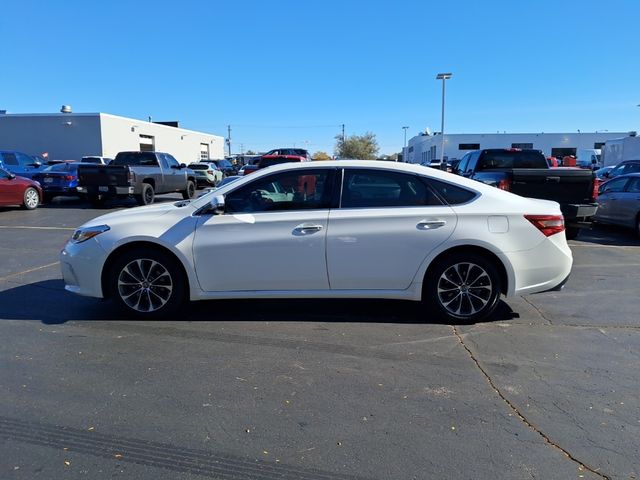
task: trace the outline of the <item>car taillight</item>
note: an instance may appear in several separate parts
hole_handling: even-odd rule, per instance
[[[525,215],[525,218],[530,222],[547,237],[561,232],[565,230],[564,219],[562,215]]]
[[[510,191],[511,185],[511,180],[506,178],[505,179],[501,179],[498,183],[497,188],[507,191]]]
[[[65,175],[63,180],[70,181],[74,180],[74,176],[70,175]]]
[[[592,195],[592,199],[594,202],[597,198],[599,193],[599,188],[602,183],[602,181],[600,179],[596,178],[594,178]]]
[[[212,170],[207,170],[208,175],[209,174],[213,174],[215,172]]]
[[[135,183],[135,173],[131,170],[129,170],[128,181],[129,179],[129,184],[131,185]]]

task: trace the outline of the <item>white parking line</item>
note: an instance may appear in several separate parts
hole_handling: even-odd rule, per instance
[[[23,271],[15,273],[10,274],[3,277],[0,277],[0,281],[3,281],[16,276],[23,275],[29,273],[47,268],[58,265],[60,263],[57,261],[49,264],[36,267]]]
[[[0,229],[23,229],[46,230],[62,230],[75,231],[76,229],[77,228],[67,227],[61,227],[39,226],[4,226],[0,225]]]

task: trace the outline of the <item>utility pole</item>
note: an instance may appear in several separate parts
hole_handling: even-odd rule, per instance
[[[402,128],[404,131],[404,140],[403,157],[403,161],[406,162],[407,162],[406,156],[408,159],[408,155],[406,155],[407,139],[407,129],[411,127],[408,126],[403,126]]]
[[[441,125],[441,153],[440,157],[441,163],[441,168],[445,169],[446,167],[444,156],[445,140],[444,136],[445,114],[445,84],[446,80],[452,78],[452,73],[439,73],[436,78],[438,80],[442,80],[442,102]]]
[[[340,125],[342,126],[342,142],[344,146],[345,140],[345,124]]]
[[[228,125],[228,135],[227,139],[228,151],[228,155],[230,158],[231,154],[231,127],[232,126]]]

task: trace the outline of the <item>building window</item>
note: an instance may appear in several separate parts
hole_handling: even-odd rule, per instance
[[[200,160],[208,160],[210,159],[209,152],[209,144],[203,143],[201,144],[200,145]]]
[[[410,152],[410,153],[414,151],[414,147],[412,146],[410,146],[408,151]]]
[[[511,146],[511,148],[515,148],[525,150],[529,150],[533,149],[533,143],[512,143]]]
[[[430,148],[431,155],[430,162],[430,163],[434,161],[436,158],[436,147],[435,145]]]
[[[141,135],[143,134],[139,135],[140,151],[155,151],[155,140],[153,136],[147,135]]]
[[[574,156],[575,158],[577,149],[575,148],[552,148],[551,153],[552,156],[561,159],[566,156]]]
[[[476,150],[480,149],[480,144],[478,143],[462,143],[464,144],[459,144],[458,149],[461,150]]]
[[[606,142],[595,142],[593,148],[596,149],[602,149],[604,147],[605,143]]]

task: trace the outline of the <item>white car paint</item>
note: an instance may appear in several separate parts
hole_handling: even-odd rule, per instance
[[[435,257],[455,247],[481,247],[499,257],[507,277],[507,296],[550,290],[568,277],[572,264],[572,256],[563,231],[546,237],[526,219],[523,215],[562,215],[556,202],[524,198],[468,179],[440,171],[402,163],[359,161],[328,161],[319,163],[288,163],[267,168],[222,187],[193,201],[147,206],[107,214],[90,221],[80,228],[108,225],[111,229],[82,243],[68,242],[60,257],[67,291],[100,298],[105,295],[102,286],[103,269],[109,255],[121,246],[134,242],[145,242],[166,248],[181,262],[188,277],[189,299],[196,300],[223,298],[383,298],[421,300],[424,274]],[[473,200],[463,205],[283,211],[236,215],[197,214],[216,196],[224,195],[272,173],[307,168],[362,168],[390,170],[418,175],[458,185],[477,193]],[[314,225],[315,231],[299,234],[305,225]]]

